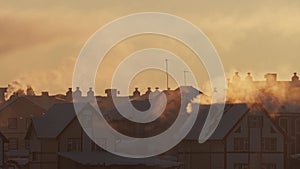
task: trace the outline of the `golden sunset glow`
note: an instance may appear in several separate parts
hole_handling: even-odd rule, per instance
[[[179,16],[189,21],[201,29],[210,39],[215,46],[223,62],[227,77],[231,77],[234,71],[241,71],[241,77],[245,76],[248,71],[252,72],[254,79],[261,80],[266,72],[278,72],[280,80],[289,80],[293,72],[300,71],[300,65],[298,61],[300,50],[299,46],[300,42],[300,2],[296,0],[282,1],[231,1],[202,1],[195,0],[191,1],[167,0],[158,1],[106,0],[74,1],[44,1],[30,0],[26,1],[8,0],[0,0],[0,58],[2,75],[0,85],[5,86],[14,81],[18,81],[24,85],[30,84],[38,92],[48,90],[52,93],[65,93],[72,83],[72,76],[75,62],[80,50],[88,38],[98,29],[105,24],[122,16],[138,12],[164,12]],[[204,88],[208,80],[206,72],[200,61],[195,62],[192,52],[174,40],[163,37],[146,35],[142,37],[133,37],[117,45],[107,56],[106,61],[110,63],[104,67],[100,67],[99,71],[103,70],[102,76],[97,78],[97,92],[101,93],[108,87],[113,68],[125,57],[136,50],[151,47],[161,47],[176,53],[188,63],[195,72],[200,88]],[[150,80],[151,72],[145,73],[136,78],[131,87],[133,89],[136,85],[145,90],[148,85],[154,88],[157,84],[161,88],[165,87],[165,77],[158,74],[157,79],[153,85]],[[140,83],[138,77],[149,84]],[[184,75],[178,75],[180,79]],[[171,86],[175,87],[173,81]],[[161,80],[161,84],[156,83]],[[177,67],[171,64],[170,66]]]

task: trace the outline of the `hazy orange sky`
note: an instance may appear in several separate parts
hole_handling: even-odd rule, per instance
[[[262,79],[265,72],[278,72],[280,79],[289,80],[293,72],[300,72],[300,0],[269,0],[263,1],[259,0],[245,1],[230,0],[218,1],[196,0],[189,1],[169,0],[142,0],[93,0],[85,1],[67,0],[63,1],[43,0],[28,0],[24,1],[14,0],[0,0],[0,50],[1,76],[0,85],[5,86],[14,80],[18,80],[25,84],[31,84],[37,92],[48,90],[52,93],[65,92],[72,82],[72,75],[76,58],[85,41],[99,28],[112,20],[122,16],[137,12],[164,12],[176,15],[188,20],[200,28],[210,39],[218,51],[223,62],[227,76],[231,77],[234,71],[240,71],[242,76],[249,71],[253,72],[255,79]],[[193,64],[192,54],[173,40],[154,36],[150,37],[134,37],[117,46],[108,54],[106,67],[101,67],[105,73],[101,73],[96,87],[100,91],[109,86],[108,81],[114,65],[124,57],[138,49],[149,47],[157,47],[166,48],[180,55],[191,64]],[[140,86],[144,88],[149,85],[153,87],[158,86],[165,87],[163,72],[149,72],[137,77],[133,82],[132,86]],[[201,65],[192,65],[199,77],[199,83],[205,83],[207,77]],[[158,78],[150,81],[153,74]],[[119,59],[109,60],[113,57],[119,57]],[[176,84],[172,83],[172,87]]]

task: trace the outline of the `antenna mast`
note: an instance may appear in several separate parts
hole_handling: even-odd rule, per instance
[[[186,80],[186,73],[190,72],[185,70],[183,71],[184,75],[184,85],[186,86],[187,85]]]
[[[168,59],[165,59],[166,67],[166,83],[167,91],[169,88],[169,81],[168,68]]]

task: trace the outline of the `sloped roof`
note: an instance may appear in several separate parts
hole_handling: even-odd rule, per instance
[[[24,96],[24,97],[32,102],[37,105],[41,107],[46,110],[50,108],[53,104],[58,103],[62,103],[66,101],[61,99],[54,96]]]
[[[282,102],[284,103],[276,102],[272,102],[266,101],[262,103],[263,107],[265,108],[267,112],[272,113],[300,113],[300,105],[298,103]]]
[[[2,139],[4,143],[8,143],[9,141],[0,131],[0,138]]]
[[[209,139],[210,140],[223,140],[224,138],[230,131],[239,120],[247,113],[249,109],[247,105],[245,104],[227,104],[225,107],[223,115],[218,126],[212,135]],[[185,138],[187,140],[198,140],[201,130],[203,127],[210,108],[210,105],[200,105],[200,107],[196,122],[189,133]]]
[[[2,104],[0,106],[0,111],[1,111],[6,108],[10,105],[19,100],[27,100],[36,105],[45,110],[49,109],[53,104],[57,103],[61,103],[66,102],[53,96],[46,97],[40,96],[16,96],[18,97],[13,97],[8,100]]]
[[[176,167],[180,165],[181,163],[169,160],[164,160],[157,157],[153,157],[140,159],[130,158],[121,157],[107,152],[65,152],[61,153],[58,153],[59,155],[60,156],[68,159],[83,165],[96,166],[100,166],[125,165],[139,165],[150,166],[154,166],[162,168]]]
[[[56,138],[65,128],[76,116],[76,114],[73,103],[60,103],[52,106],[43,116],[35,117],[32,119],[32,123],[37,135],[37,137],[42,138]],[[74,103],[81,109],[88,104],[86,103]]]
[[[76,112],[75,112],[73,103],[59,103],[50,108],[43,116],[35,117],[32,119],[32,123],[37,135],[37,137],[42,138],[56,138],[66,127],[76,116]],[[222,118],[217,128],[213,134],[210,138],[212,140],[219,140],[224,138],[227,134],[239,120],[249,109],[246,104],[226,104],[224,112]],[[198,113],[197,119],[192,129],[185,139],[190,140],[198,140],[198,138],[207,116],[211,105],[201,105],[199,111],[199,115]],[[116,109],[112,109],[109,111],[105,110],[104,112],[117,117],[110,117],[114,119],[124,118],[118,114]],[[81,109],[89,103],[74,103],[78,105]],[[107,105],[103,105],[99,107],[104,107],[106,110]]]

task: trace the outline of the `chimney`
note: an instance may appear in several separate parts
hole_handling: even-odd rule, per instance
[[[68,88],[68,91],[66,93],[66,101],[72,101],[72,88]]]
[[[241,81],[241,77],[239,76],[239,72],[235,72],[235,74],[232,79],[233,82],[240,82]]]
[[[151,94],[152,99],[154,97],[155,97],[160,94],[159,87],[155,87],[155,91],[152,93]]]
[[[45,92],[40,93],[43,94],[40,96],[45,97],[49,97],[49,92],[43,91]]]
[[[0,88],[0,104],[4,103],[5,101],[5,95],[7,91],[7,88]]]
[[[79,87],[76,87],[76,91],[74,93],[74,98],[77,102],[78,101],[80,100],[82,96],[82,92],[81,92]]]
[[[93,98],[94,96],[94,92],[90,86],[88,93],[87,91],[87,97],[89,98]]]
[[[292,82],[296,82],[299,81],[299,77],[298,77],[296,72],[295,72],[293,77],[292,78]]]
[[[107,95],[107,97],[112,98],[113,98],[117,97],[118,91],[117,93],[117,89],[106,89],[105,92]]]
[[[253,78],[250,72],[248,72],[246,77],[245,80],[249,82],[254,80],[253,79]]]
[[[146,88],[148,89],[146,92],[146,94],[150,94],[152,91],[151,92],[151,87]]]
[[[140,91],[139,93],[138,88],[135,88],[135,91],[133,92],[133,96],[136,97],[140,96]]]
[[[277,74],[275,73],[266,73],[268,74],[264,74],[266,75],[264,76],[267,82],[276,82],[277,80]]]

